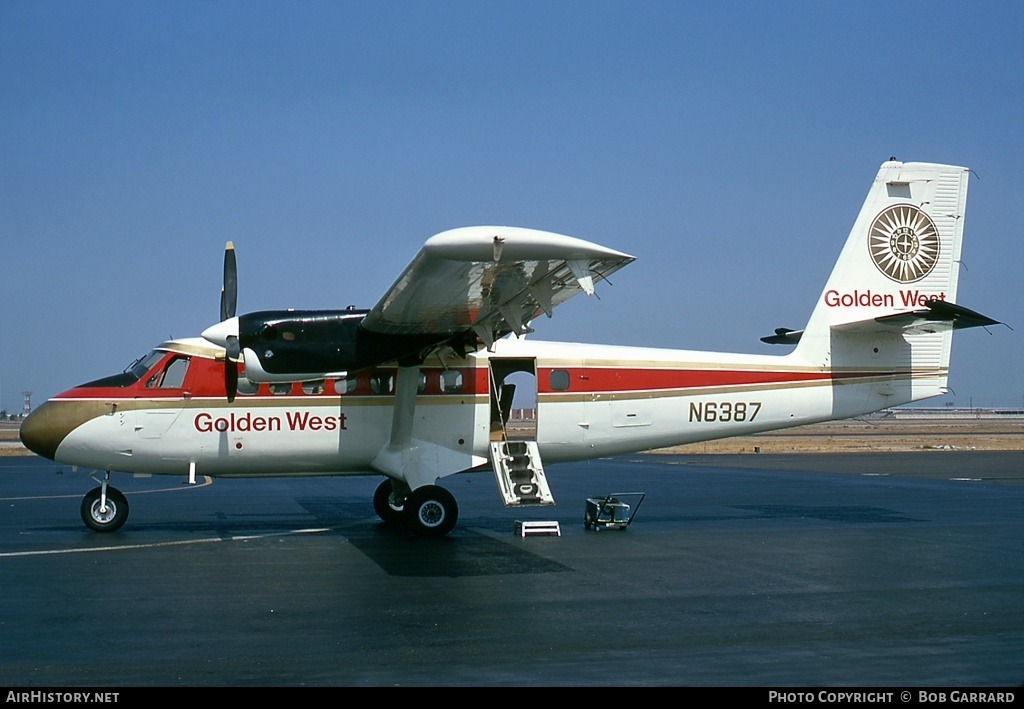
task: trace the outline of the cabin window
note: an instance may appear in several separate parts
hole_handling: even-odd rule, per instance
[[[237,393],[241,395],[253,395],[257,393],[258,389],[258,384],[252,382],[247,378],[243,375],[239,376],[237,384]]]
[[[355,392],[357,388],[358,380],[355,375],[351,375],[345,378],[339,378],[334,380],[334,385],[336,393],[340,395],[345,394],[351,394]]]
[[[462,390],[463,384],[463,375],[461,371],[457,370],[445,370],[440,374],[441,384],[441,388],[444,393],[456,393]]]
[[[308,395],[318,395],[323,393],[324,389],[324,380],[316,380],[316,381],[303,382],[302,387],[303,392]]]
[[[292,389],[292,383],[272,383],[270,387],[272,394],[277,395],[286,395],[291,393]]]
[[[417,389],[418,393],[422,393],[426,390],[427,384],[427,374],[421,370],[420,370],[418,374],[418,380]]]
[[[551,389],[557,391],[563,391],[569,389],[570,381],[569,372],[566,370],[557,369],[555,370],[551,370],[549,377],[549,381]]]
[[[370,376],[370,383],[371,391],[375,394],[389,394],[394,392],[394,376],[386,372],[376,372]]]

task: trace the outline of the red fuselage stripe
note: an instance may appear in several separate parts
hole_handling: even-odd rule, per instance
[[[626,392],[647,392],[749,386],[775,386],[801,384],[823,384],[833,380],[901,376],[910,376],[910,371],[858,371],[844,372],[742,369],[686,367],[682,368],[636,367],[569,366],[538,368],[537,388],[540,393],[587,394]],[[57,396],[62,399],[178,399],[184,396],[203,397],[221,397],[225,395],[222,363],[194,356],[182,389],[145,387],[146,377],[124,388],[112,387],[78,386]],[[464,374],[463,386],[451,396],[482,394],[488,391],[488,367],[459,368]],[[394,369],[382,368],[359,373],[360,384],[355,392],[343,396],[371,396],[367,378],[373,373],[381,371],[394,373]],[[438,368],[427,368],[428,394],[441,394]],[[304,394],[301,387],[295,386],[289,394],[293,396],[336,396],[333,383],[328,382],[318,394]],[[555,371],[568,373],[568,388],[552,388],[552,375]],[[259,390],[259,395],[271,395],[264,384]],[[559,386],[565,382],[565,375],[558,374]]]
[[[570,391],[588,393],[666,390],[805,382],[819,382],[842,376],[827,372],[701,369],[622,368],[582,367],[584,368],[564,368],[569,373]],[[550,377],[542,377],[539,387],[541,391],[551,392]]]

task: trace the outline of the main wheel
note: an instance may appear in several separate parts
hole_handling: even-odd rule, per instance
[[[114,488],[108,486],[106,494],[106,508],[101,505],[102,487],[95,488],[86,494],[81,504],[81,515],[84,522],[90,529],[99,532],[113,532],[120,528],[125,522],[128,516],[129,508],[127,500],[121,492]]]
[[[434,485],[428,485],[413,490],[406,498],[403,510],[406,521],[417,536],[440,537],[449,533],[455,526],[458,515],[458,507],[454,497],[444,488]]]
[[[374,494],[373,499],[374,510],[383,521],[389,524],[394,524],[399,523],[404,519],[402,506],[397,506],[392,502],[391,497],[393,490],[392,479],[386,478],[377,488]]]

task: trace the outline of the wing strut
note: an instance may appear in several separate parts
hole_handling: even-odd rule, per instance
[[[419,365],[404,367],[398,367],[392,421],[391,438],[388,448],[402,448],[408,446],[412,439],[412,430],[415,411],[418,382],[420,369]]]
[[[391,478],[395,490],[407,492],[433,483],[440,477],[485,464],[487,459],[473,454],[470,447],[462,448],[444,445],[434,440],[413,437],[420,369],[419,365],[398,367],[395,391],[390,439],[380,450],[371,464],[373,468]]]
[[[419,364],[411,366],[399,366],[397,372],[390,438],[388,443],[382,448],[372,463],[373,467],[390,476],[406,482],[414,449],[412,434],[416,403],[417,388],[420,369]]]

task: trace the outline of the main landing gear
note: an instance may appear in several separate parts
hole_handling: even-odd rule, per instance
[[[81,515],[84,522],[90,529],[99,532],[113,532],[120,528],[127,520],[129,509],[126,497],[119,491],[108,484],[109,476],[108,472],[101,485],[86,494],[81,505]]]
[[[415,535],[427,537],[440,537],[449,533],[455,526],[458,515],[458,507],[454,496],[444,488],[436,485],[426,485],[411,491],[398,504],[393,494],[394,490],[391,479],[386,479],[378,486],[373,499],[374,509],[380,518],[389,524],[402,523],[407,525]]]

